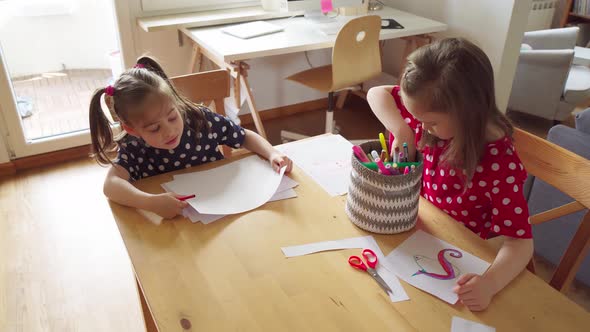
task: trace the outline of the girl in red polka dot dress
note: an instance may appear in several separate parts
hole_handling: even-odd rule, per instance
[[[527,205],[522,191],[527,175],[512,142],[512,125],[499,110],[495,101],[493,70],[490,61],[481,49],[464,39],[451,38],[435,42],[418,49],[410,55],[399,86],[383,86],[372,88],[368,94],[368,101],[374,113],[394,136],[394,146],[399,147],[406,141],[410,148],[410,159],[414,159],[416,148],[422,153],[424,160],[423,184],[421,194],[426,199],[484,239],[500,236],[504,238],[503,245],[491,267],[483,275],[467,274],[459,277],[455,290],[463,304],[473,311],[485,310],[493,296],[502,289],[525,268],[532,255],[533,245]]]

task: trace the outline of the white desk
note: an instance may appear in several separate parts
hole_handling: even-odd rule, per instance
[[[285,27],[285,31],[249,39],[242,39],[228,35],[221,31],[222,26],[214,26],[194,28],[181,27],[180,29],[193,43],[193,54],[189,70],[193,72],[196,66],[199,72],[203,55],[222,68],[229,68],[235,80],[234,93],[239,108],[240,88],[240,80],[246,88],[248,102],[257,130],[263,136],[266,135],[252,97],[247,78],[247,71],[249,67],[245,60],[257,58],[333,47],[337,35],[328,35],[322,32],[319,27],[322,23],[314,23],[303,17],[292,17],[294,18],[278,19],[269,22]],[[394,19],[402,25],[405,29],[381,29],[380,40],[410,37],[415,37],[407,42],[415,41],[417,47],[431,40],[426,34],[444,31],[448,25],[388,7],[368,14]],[[336,19],[342,24],[354,16],[343,16]],[[408,47],[405,52],[409,52]]]
[[[183,28],[187,36],[202,47],[208,49],[213,56],[227,63],[268,56],[285,54],[327,48],[331,48],[334,44],[336,35],[327,35],[320,31],[319,26],[333,23],[313,23],[303,17],[269,20],[269,22],[286,28],[283,32],[276,33],[249,39],[242,39],[231,36],[222,32],[219,26],[192,28]],[[446,30],[448,25],[391,8],[386,7],[379,11],[370,12],[370,14],[394,19],[402,25],[405,29],[381,29],[380,39],[384,40],[432,33]],[[345,21],[354,18],[350,16],[340,16],[336,20],[343,25]]]

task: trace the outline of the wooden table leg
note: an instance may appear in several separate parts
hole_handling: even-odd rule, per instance
[[[241,77],[241,72],[238,67],[237,69],[236,67],[236,77],[234,80],[234,98],[236,106],[238,110],[241,108],[241,85],[240,81]]]
[[[239,66],[241,82],[243,81],[246,92],[246,97],[251,113],[255,126],[259,135],[266,139],[267,139],[266,133],[259,114],[254,102],[254,100],[248,80],[248,75],[247,70],[249,69],[249,65],[244,62],[239,62]]]
[[[197,66],[197,70],[196,72],[200,72],[202,68],[203,59],[203,55],[200,50],[200,47],[195,43],[193,43],[193,48],[188,72],[191,73],[195,72],[195,66],[196,68]]]
[[[137,279],[136,280],[136,284],[141,303],[146,329],[147,332],[158,332],[158,329],[150,310],[149,309],[146,299]]]

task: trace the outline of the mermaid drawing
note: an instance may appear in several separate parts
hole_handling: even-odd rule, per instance
[[[415,273],[411,276],[424,275],[435,279],[442,280],[450,280],[454,279],[460,275],[460,271],[457,267],[450,263],[448,259],[443,254],[448,253],[450,257],[456,258],[460,258],[463,256],[461,252],[455,249],[444,249],[439,251],[438,255],[438,264],[437,261],[431,258],[421,255],[415,255],[414,259],[416,263],[420,269]],[[436,273],[432,272],[436,266],[436,265],[441,264],[440,265],[444,271],[444,274],[440,273]],[[427,271],[430,270],[431,272]]]

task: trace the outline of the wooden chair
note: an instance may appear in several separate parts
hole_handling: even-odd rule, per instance
[[[379,36],[381,28],[381,17],[374,15],[358,17],[347,22],[338,32],[332,52],[332,64],[303,71],[288,77],[287,79],[323,92],[328,93],[328,109],[326,115],[325,133],[333,133],[335,126],[333,117],[334,105],[334,93],[339,90],[352,88],[380,74],[382,69],[379,42]],[[285,131],[281,131],[281,137],[285,140],[296,140],[306,138],[306,136]]]
[[[529,223],[535,225],[586,209],[590,208],[590,160],[584,158],[552,143],[516,128],[514,135],[515,146],[528,173],[540,179],[573,198],[574,202],[534,215],[529,217]],[[590,212],[587,211],[550,281],[550,285],[561,292],[566,292],[574,278],[579,267],[590,248]]]
[[[230,75],[228,69],[220,69],[204,72],[196,73],[173,77],[170,79],[177,91],[193,102],[208,105],[212,102],[215,108],[215,112],[226,117],[224,106],[224,99],[230,96]],[[232,150],[229,146],[222,145],[222,153],[226,158],[231,156]]]

